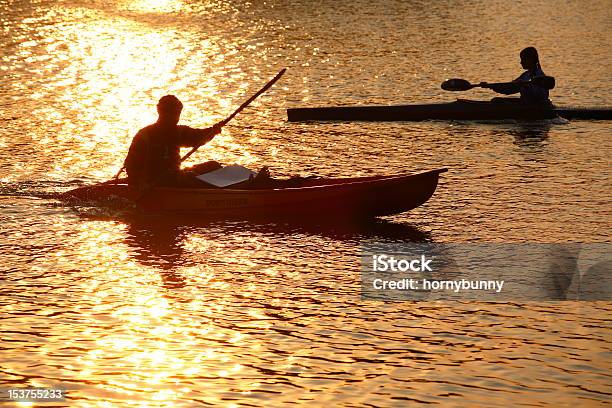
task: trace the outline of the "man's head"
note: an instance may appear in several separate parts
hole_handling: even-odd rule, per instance
[[[527,47],[520,52],[521,65],[524,69],[529,70],[535,69],[539,64],[539,58],[538,53],[535,47]]]
[[[157,105],[157,109],[159,116],[159,121],[165,123],[176,125],[178,123],[183,106],[181,102],[176,96],[172,95],[164,95],[159,101]]]

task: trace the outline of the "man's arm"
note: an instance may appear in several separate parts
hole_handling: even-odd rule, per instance
[[[490,83],[483,82],[480,84],[483,88],[487,88],[492,90],[497,93],[508,95],[519,93],[524,82],[529,80],[525,72],[517,78],[510,83],[488,84]]]
[[[519,93],[521,88],[522,84],[518,83],[491,84],[482,83],[482,87],[490,89],[498,93],[507,95]]]
[[[181,147],[191,147],[200,146],[212,140],[215,136],[221,132],[221,124],[216,124],[213,126],[208,128],[198,129],[192,128],[188,126],[178,126],[179,130],[179,143]]]

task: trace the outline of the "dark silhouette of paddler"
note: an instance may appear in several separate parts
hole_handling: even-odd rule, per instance
[[[141,188],[148,188],[152,186],[192,187],[201,186],[203,182],[199,181],[195,176],[220,168],[220,164],[214,161],[204,163],[185,169],[180,168],[181,161],[180,152],[180,147],[193,147],[202,145],[210,141],[221,132],[221,123],[208,128],[198,129],[183,125],[178,125],[183,106],[180,100],[174,95],[165,95],[157,103],[158,121],[140,130],[133,139],[125,163],[129,185]]]
[[[541,67],[538,53],[535,47],[527,47],[520,52],[520,62],[525,71],[511,83],[489,84],[485,82],[480,83],[480,86],[491,89],[496,92],[507,95],[519,93],[521,102],[531,104],[550,104],[549,95],[550,86],[547,87],[537,79],[546,77]]]

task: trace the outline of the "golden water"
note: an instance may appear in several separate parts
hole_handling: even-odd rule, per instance
[[[457,242],[607,242],[611,239],[610,128],[607,122],[496,123],[371,123],[287,124],[286,107],[366,103],[395,104],[491,97],[485,90],[453,95],[439,90],[439,82],[450,77],[492,81],[510,79],[519,75],[518,51],[531,44],[539,48],[544,70],[558,79],[552,96],[557,104],[609,105],[611,8],[609,1],[536,2],[516,5],[505,1],[429,2],[425,1],[209,2],[170,0],[148,1],[0,1],[0,125],[0,386],[65,386],[71,390],[71,406],[191,406],[199,404],[277,406],[285,404],[407,406],[418,401],[458,406],[472,405],[595,406],[610,401],[610,302],[506,304],[464,303],[386,303],[359,300],[359,257],[361,240]],[[59,191],[111,177],[120,167],[134,132],[155,120],[155,103],[162,94],[175,93],[186,105],[181,123],[206,127],[223,118],[285,66],[289,68],[282,80],[230,123],[219,137],[192,157],[191,163],[212,159],[254,167],[268,164],[275,175],[345,176],[418,171],[448,166],[433,200],[414,211],[366,226],[336,226],[232,223],[126,216],[102,209],[65,207],[54,201],[27,197],[33,193]]]

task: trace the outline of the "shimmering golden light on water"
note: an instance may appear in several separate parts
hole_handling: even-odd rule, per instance
[[[148,25],[132,19],[114,16],[110,18],[92,9],[72,8],[69,13],[79,20],[96,19],[63,28],[61,33],[49,34],[65,38],[65,45],[45,44],[58,54],[67,66],[50,79],[54,88],[60,88],[58,104],[44,105],[34,113],[44,122],[64,124],[42,141],[52,148],[62,148],[63,158],[49,173],[59,175],[67,168],[77,169],[84,175],[99,178],[108,177],[120,167],[131,139],[138,129],[155,121],[157,116],[155,106],[157,99],[165,94],[176,94],[185,104],[181,123],[196,127],[210,126],[231,112],[242,98],[247,98],[246,90],[252,83],[242,80],[243,74],[238,71],[230,74],[229,78],[207,75],[205,61],[224,58],[224,53],[213,38],[204,39],[196,44],[185,42],[180,33],[173,29]],[[226,128],[223,134],[206,147],[206,157],[224,162],[247,165],[254,162],[254,158],[245,152],[244,145],[247,141],[242,134],[234,139],[231,128]],[[163,12],[177,11],[184,7],[180,1],[134,1],[125,6],[132,10]],[[18,45],[28,56],[36,45],[31,41]],[[47,88],[39,88],[35,97],[47,98]],[[187,165],[202,161],[202,156],[195,155]],[[215,105],[207,106],[206,102],[214,99]]]
[[[244,368],[238,357],[232,354],[233,348],[248,344],[251,350],[261,350],[262,346],[256,338],[232,328],[219,326],[213,319],[224,312],[224,300],[203,302],[196,297],[182,307],[193,312],[191,320],[176,316],[174,312],[176,306],[165,292],[160,272],[130,258],[130,249],[124,242],[125,227],[120,223],[92,222],[81,226],[78,232],[67,238],[74,240],[75,252],[79,254],[80,261],[91,266],[91,277],[80,283],[90,295],[88,302],[95,317],[81,335],[96,339],[88,351],[77,356],[67,369],[86,377],[98,375],[106,367],[116,361],[126,370],[121,381],[109,380],[108,388],[99,392],[101,397],[109,393],[120,399],[132,398],[135,389],[146,390],[153,401],[171,404],[192,391],[191,387],[169,388],[168,383],[185,376],[200,376],[202,372],[214,373],[218,382],[235,383],[235,379]],[[185,267],[176,272],[197,279],[206,274],[202,267]],[[196,237],[189,244],[210,250],[213,243]],[[210,287],[223,288],[228,286],[227,281],[214,282],[214,276],[210,276]],[[55,251],[55,257],[60,263],[66,256],[65,251]],[[242,249],[235,252],[229,251],[227,256],[235,256],[237,260],[242,258]],[[200,343],[201,338],[215,339],[208,347]],[[264,320],[265,313],[253,314]],[[250,388],[249,383],[239,387]]]
[[[58,379],[75,388],[76,403],[104,406],[175,406],[202,403],[216,405],[299,402],[307,389],[319,405],[362,404],[366,393],[380,406],[393,397],[421,399],[439,405],[458,393],[480,405],[503,405],[510,394],[522,404],[543,405],[554,391],[556,399],[605,401],[605,363],[608,305],[566,305],[560,315],[554,305],[499,306],[482,304],[430,305],[366,303],[359,300],[357,257],[361,239],[454,241],[459,240],[604,240],[609,237],[600,203],[610,196],[601,176],[608,163],[605,125],[590,123],[560,125],[526,133],[521,125],[443,124],[287,124],[284,107],[325,104],[381,104],[448,100],[454,96],[438,92],[439,79],[453,72],[490,80],[515,77],[519,68],[507,44],[539,41],[549,73],[563,79],[554,100],[564,103],[607,104],[604,82],[606,63],[593,64],[590,55],[606,58],[605,2],[581,3],[579,14],[600,22],[584,32],[584,22],[572,28],[573,3],[535,2],[526,9],[498,1],[476,3],[460,18],[447,20],[446,6],[419,8],[397,1],[392,14],[366,1],[357,14],[340,12],[354,8],[354,2],[343,2],[313,12],[309,2],[252,2],[239,8],[228,2],[122,0],[87,2],[21,2],[0,15],[6,28],[1,67],[4,93],[1,180],[69,183],[104,179],[118,171],[135,131],[156,120],[155,103],[162,94],[174,93],[186,103],[181,123],[205,127],[226,116],[269,78],[279,64],[291,66],[290,74],[241,114],[212,142],[191,158],[193,163],[208,159],[248,165],[260,160],[280,176],[294,173],[341,176],[419,170],[441,165],[453,168],[430,204],[364,235],[307,227],[305,231],[275,226],[189,225],[163,229],[154,222],[125,222],[111,210],[103,223],[89,218],[104,210],[59,208],[44,200],[4,197],[0,224],[5,230],[1,264],[9,269],[3,312],[9,316],[1,344],[7,351],[5,382],[46,386]],[[369,21],[388,21],[389,25],[354,24],[360,13]],[[515,22],[524,20],[538,29],[517,31]],[[452,37],[459,48],[449,56],[447,40]],[[480,35],[487,27],[497,31],[488,40]],[[572,44],[577,32],[589,40]],[[465,97],[491,97],[479,90]],[[566,228],[580,218],[580,229]],[[497,25],[502,8],[507,19]],[[485,58],[479,40],[488,44]],[[554,33],[546,24],[556,19]],[[559,51],[559,37],[568,45]]]
[[[129,1],[125,6],[128,10],[132,10],[144,12],[170,13],[174,12],[178,12],[182,10],[184,6],[183,2],[176,0],[135,0],[133,1]]]

